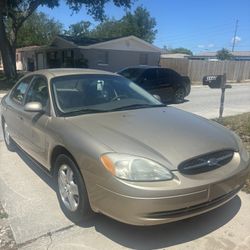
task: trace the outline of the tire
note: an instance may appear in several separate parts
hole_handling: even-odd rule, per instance
[[[175,91],[174,96],[174,103],[183,103],[184,101],[185,95],[186,97],[186,92],[184,88],[179,88]]]
[[[56,189],[57,197],[59,201],[61,208],[66,216],[75,223],[80,223],[86,220],[91,214],[91,210],[88,197],[87,192],[84,181],[80,172],[74,161],[68,156],[64,154],[62,154],[57,157],[55,164],[55,173],[54,175],[56,183]]]
[[[14,152],[16,148],[15,147],[15,143],[11,137],[8,130],[8,126],[4,120],[3,119],[2,125],[3,133],[5,144],[8,150],[12,152]]]

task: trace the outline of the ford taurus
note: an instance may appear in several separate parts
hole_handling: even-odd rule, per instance
[[[122,222],[137,225],[154,225],[179,220],[200,214],[220,206],[234,197],[244,184],[250,165],[249,155],[237,135],[216,123],[178,109],[164,105],[153,96],[129,80],[117,74],[94,70],[72,69],[52,69],[38,71],[25,75],[2,100],[1,117],[5,143],[9,150],[15,150],[16,146],[20,147],[33,159],[55,178],[58,199],[67,216],[74,221],[84,219],[91,211],[102,213]]]

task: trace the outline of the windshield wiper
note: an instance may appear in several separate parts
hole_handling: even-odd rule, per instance
[[[93,109],[80,109],[82,110],[78,110],[67,112],[60,115],[64,117],[67,116],[75,116],[83,114],[99,113],[106,112],[107,112],[107,110]]]
[[[166,107],[166,105],[162,104],[133,104],[129,105],[120,107],[110,110],[111,111],[126,110],[133,109],[148,108],[162,107]]]

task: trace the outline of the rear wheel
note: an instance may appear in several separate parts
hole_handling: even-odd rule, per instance
[[[57,183],[57,196],[63,211],[68,218],[74,222],[82,222],[91,212],[91,210],[85,185],[81,174],[78,168],[74,162],[69,156],[63,154],[59,155],[55,163],[56,170],[55,173],[55,179]]]
[[[15,151],[15,144],[9,133],[8,125],[7,125],[5,121],[2,122],[3,133],[4,139],[6,146],[8,149],[8,150],[12,152]]]
[[[183,103],[184,101],[185,96],[186,92],[184,88],[179,88],[175,91],[174,96],[174,102],[177,103]]]

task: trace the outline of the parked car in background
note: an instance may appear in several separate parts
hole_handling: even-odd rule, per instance
[[[160,96],[162,102],[166,103],[167,102],[182,103],[187,95],[189,95],[191,88],[190,78],[186,76],[182,76],[175,71],[171,69],[158,67],[146,66],[138,66],[134,67],[129,67],[122,70],[117,73],[129,79],[137,84],[152,94]]]
[[[248,175],[250,162],[248,153],[237,135],[214,122],[163,104],[146,91],[131,81],[117,74],[102,71],[85,69],[52,69],[33,72],[23,77],[1,101],[1,117],[5,143],[9,150],[15,150],[16,143],[42,166],[54,178],[58,199],[65,214],[74,222],[84,219],[92,210],[98,213],[102,213],[122,222],[137,225],[154,225],[179,220],[200,214],[218,207],[233,198],[243,185]]]

